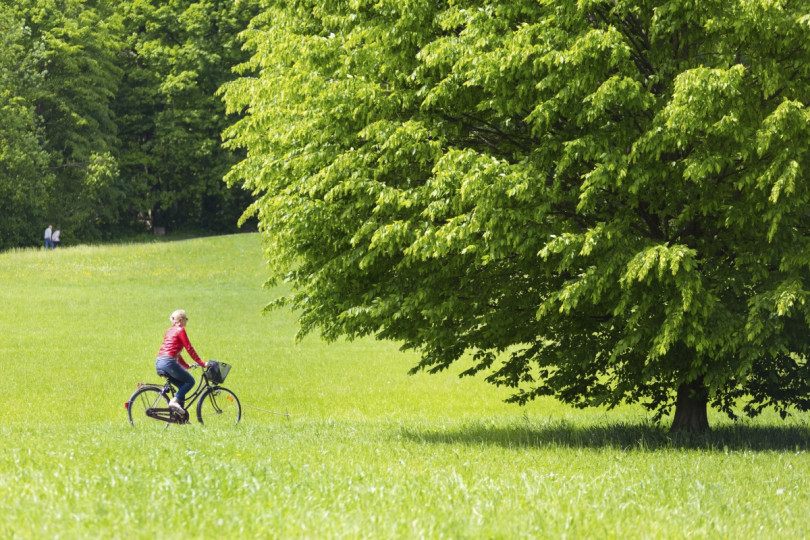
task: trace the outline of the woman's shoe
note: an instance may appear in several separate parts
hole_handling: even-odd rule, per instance
[[[186,414],[183,408],[179,403],[176,398],[172,398],[169,403],[168,405],[170,409],[173,409],[178,412],[182,414]]]

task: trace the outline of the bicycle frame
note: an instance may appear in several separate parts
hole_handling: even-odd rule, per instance
[[[151,418],[169,423],[189,423],[189,415],[188,410],[199,397],[209,388],[218,386],[218,384],[211,384],[204,369],[196,388],[186,396],[185,407],[185,414],[180,414],[176,410],[169,408],[150,408],[146,410],[146,415]],[[139,383],[138,387],[147,386],[153,386],[161,389],[161,395],[167,396],[171,399],[175,394],[175,389],[168,377],[166,377],[166,381],[161,388],[158,384],[146,383]]]

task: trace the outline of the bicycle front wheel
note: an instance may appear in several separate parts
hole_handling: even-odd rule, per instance
[[[216,387],[211,387],[201,396],[197,406],[197,417],[199,422],[204,425],[216,427],[221,426],[232,426],[237,424],[241,418],[241,405],[238,399],[234,393],[226,388]]]
[[[131,425],[139,429],[155,431],[159,431],[164,430],[168,427],[168,423],[150,417],[146,415],[147,409],[154,408],[168,408],[168,397],[162,393],[162,388],[150,386],[143,386],[134,392],[130,398],[127,407],[128,417]]]

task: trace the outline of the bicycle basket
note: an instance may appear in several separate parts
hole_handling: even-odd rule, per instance
[[[206,372],[209,381],[216,384],[219,384],[224,382],[231,368],[232,367],[228,364],[214,360],[209,360]]]

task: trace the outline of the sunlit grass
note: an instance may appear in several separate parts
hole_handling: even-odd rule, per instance
[[[480,378],[457,378],[461,368],[437,375],[406,375],[417,358],[392,344],[364,340],[326,344],[312,335],[296,345],[294,316],[283,311],[259,316],[272,293],[261,289],[265,271],[256,234],[166,243],[0,253],[0,352],[4,365],[0,393],[0,538],[347,538],[666,538],[807,537],[808,432],[805,415],[783,423],[771,415],[738,425],[712,414],[714,433],[698,441],[673,441],[638,408],[624,407],[615,411],[572,409],[546,399],[522,408],[502,403],[509,391],[489,386]],[[190,313],[189,336],[203,358],[216,358],[234,366],[227,382],[245,404],[243,423],[232,430],[177,425],[155,436],[130,429],[123,405],[139,381],[157,382],[153,361],[172,310],[182,307]],[[291,414],[288,419],[258,409]]]

